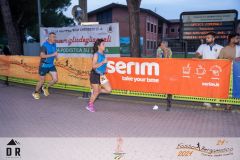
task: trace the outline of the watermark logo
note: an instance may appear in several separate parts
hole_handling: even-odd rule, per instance
[[[229,146],[229,144],[227,140],[223,139],[219,139],[214,145],[208,146],[210,145],[205,145],[199,142],[198,142],[195,144],[193,144],[179,143],[176,148],[177,150],[177,156],[180,157],[189,157],[193,155],[194,154],[200,154],[201,156],[214,157],[223,157],[233,155],[233,147]]]
[[[6,159],[21,159],[21,146],[20,142],[19,142],[16,140],[12,139],[6,146],[6,156],[5,154]]]
[[[123,140],[120,136],[118,139],[117,137],[117,144],[114,155],[114,160],[123,160],[124,159],[124,155],[127,153],[124,153],[122,149],[123,144]]]

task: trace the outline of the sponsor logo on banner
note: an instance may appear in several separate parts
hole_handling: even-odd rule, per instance
[[[135,73],[137,75],[149,75],[149,76],[153,75],[153,70],[155,70],[154,75],[157,76],[158,76],[160,71],[159,70],[159,64],[154,62],[151,63],[147,62],[140,63],[136,62],[130,62],[126,63],[122,61],[120,61],[115,64],[115,62],[114,61],[110,61],[108,62],[108,66],[110,69],[109,68],[108,73],[112,73],[117,72],[120,74],[132,74],[132,67],[134,67]]]
[[[148,76],[153,76],[158,77],[160,73],[160,68],[158,63],[152,62],[142,62],[144,63],[136,62],[131,62],[131,61],[126,63],[122,61],[119,61],[115,63],[114,61],[109,61],[108,64],[108,73],[115,73],[115,72],[122,75],[126,75],[128,76],[122,76],[122,80],[125,81],[140,82],[155,83],[159,82],[159,79],[157,78],[152,78],[146,77],[147,78],[136,77],[132,77],[128,75],[133,75]]]

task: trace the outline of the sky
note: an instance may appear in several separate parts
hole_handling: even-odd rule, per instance
[[[186,11],[194,11],[215,10],[224,10],[233,9],[237,10],[240,15],[240,0],[142,0],[141,4],[141,8],[144,8],[149,9],[156,12],[163,17],[167,19],[179,19],[181,12]],[[88,12],[99,8],[109,4],[112,3],[126,4],[126,0],[87,0],[88,2]],[[78,4],[79,0],[71,0],[72,5],[71,5],[65,13],[68,17],[72,17],[71,12],[71,10],[73,6]],[[238,16],[238,19],[240,19],[240,16]]]

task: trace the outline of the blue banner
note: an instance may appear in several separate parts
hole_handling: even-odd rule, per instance
[[[234,62],[233,65],[233,97],[236,98],[240,98],[240,62]]]

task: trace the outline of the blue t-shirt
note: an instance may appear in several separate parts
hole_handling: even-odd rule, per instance
[[[51,44],[47,41],[45,42],[44,42],[40,50],[40,52],[44,52],[46,55],[50,55],[55,53],[57,50],[56,45],[55,43]],[[55,57],[50,57],[48,58],[42,58],[41,61],[41,66],[45,68],[53,67],[54,65],[54,61]]]
[[[107,65],[105,62],[103,65],[95,69],[96,72],[101,75],[105,74],[107,66]],[[94,53],[98,55],[97,63],[101,63],[102,62],[106,59],[105,54],[102,54],[98,52],[96,53]]]

